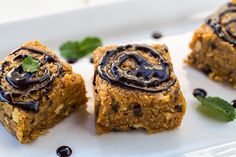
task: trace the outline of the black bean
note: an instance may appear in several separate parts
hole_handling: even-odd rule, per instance
[[[114,112],[118,112],[119,108],[119,103],[115,101],[113,101],[111,105],[111,107]]]
[[[91,56],[90,60],[90,64],[91,62],[93,65],[94,61],[94,60]]]
[[[66,61],[70,64],[76,63],[78,60],[79,59],[73,58],[68,58]]]
[[[211,73],[212,71],[210,67],[206,66],[203,70],[203,72],[207,75]]]
[[[142,115],[142,111],[141,106],[140,104],[135,104],[133,107],[133,112],[134,116],[141,116]]]
[[[175,108],[177,111],[178,112],[182,112],[182,105],[176,105]]]
[[[72,151],[70,147],[66,146],[62,146],[58,148],[56,152],[59,157],[69,157],[72,153]]]
[[[211,43],[211,46],[212,50],[216,49],[217,47],[215,43]]]
[[[154,33],[153,31],[152,37],[155,39],[159,39],[163,36],[162,35],[160,32],[156,31]]]
[[[200,96],[201,97],[206,97],[207,93],[204,89],[199,88],[195,88],[197,89],[194,89],[193,94],[194,97]]]
[[[231,102],[234,108],[236,108],[236,100],[234,100]]]

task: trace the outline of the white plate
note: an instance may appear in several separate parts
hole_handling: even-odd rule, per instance
[[[83,112],[74,114],[50,130],[48,134],[39,138],[31,144],[23,145],[19,144],[3,127],[0,127],[0,157],[56,157],[56,149],[62,145],[68,145],[73,149],[73,153],[71,157],[116,157],[120,156],[125,157],[164,157],[171,156],[182,157],[205,156],[209,157],[216,156],[234,156],[236,153],[235,144],[236,146],[235,122],[227,123],[220,122],[204,116],[196,110],[197,102],[192,95],[193,88],[201,87],[206,89],[209,95],[222,97],[229,101],[235,99],[235,91],[230,87],[209,80],[205,75],[186,66],[182,62],[189,52],[188,44],[191,39],[193,30],[197,27],[210,12],[218,7],[225,0],[205,0],[204,3],[196,0],[178,0],[172,2],[164,0],[130,0],[126,2],[117,2],[113,4],[105,4],[43,17],[10,23],[0,25],[0,58],[5,57],[10,51],[15,49],[23,42],[30,40],[38,39],[52,49],[57,51],[60,44],[65,41],[75,39],[80,39],[85,36],[90,35],[98,35],[104,39],[105,44],[121,44],[141,42],[150,43],[158,42],[167,44],[170,50],[175,71],[180,81],[182,90],[187,100],[188,108],[181,127],[174,130],[151,135],[148,135],[143,132],[137,131],[122,133],[112,133],[100,136],[96,136],[94,125],[93,100],[91,92],[91,78],[93,74],[93,67],[89,62],[89,57],[81,59],[78,63],[73,65],[74,71],[82,74],[85,79],[89,98],[91,97],[88,104],[88,114]],[[151,33],[155,30],[159,30],[163,32],[165,37],[160,40],[155,40],[151,39]]]

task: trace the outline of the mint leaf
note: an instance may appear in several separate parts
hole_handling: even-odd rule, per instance
[[[22,66],[24,71],[27,72],[32,72],[30,73],[36,72],[39,68],[41,64],[40,61],[39,61],[35,59],[31,56],[26,57],[23,61]]]
[[[78,41],[69,41],[61,45],[60,49],[61,55],[65,58],[78,58],[79,50],[80,45]]]
[[[79,41],[70,41],[63,43],[60,47],[60,52],[61,56],[67,59],[73,58],[75,59],[79,59],[90,53],[91,53],[98,47],[102,45],[102,40],[96,37],[86,37],[88,38],[84,38],[81,42]]]
[[[204,98],[204,97],[197,96],[198,101],[201,102],[202,106],[206,108],[209,111],[211,111],[211,115],[220,117],[219,116],[223,117],[226,121],[233,121],[236,117],[236,112],[234,108],[231,104],[224,100],[218,97],[208,97]],[[218,115],[219,114],[221,115]]]
[[[92,52],[98,47],[102,45],[102,42],[99,38],[95,37],[88,37],[84,39],[83,39],[80,44],[80,52],[87,54]]]

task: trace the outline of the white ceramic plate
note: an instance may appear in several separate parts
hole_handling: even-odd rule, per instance
[[[82,74],[86,82],[88,94],[91,98],[88,103],[87,113],[82,112],[74,114],[50,130],[48,134],[39,138],[31,144],[23,145],[19,144],[3,127],[0,127],[0,157],[56,157],[56,149],[62,145],[68,145],[73,149],[73,153],[71,157],[144,157],[167,157],[171,156],[182,157],[191,157],[195,156],[208,157],[218,156],[223,157],[235,156],[236,152],[235,144],[236,146],[235,122],[227,123],[220,122],[204,116],[196,110],[197,102],[192,95],[192,89],[199,87],[206,89],[209,95],[222,97],[229,101],[235,99],[235,91],[230,87],[211,81],[203,74],[190,68],[183,64],[183,60],[189,52],[188,43],[190,42],[193,31],[203,20],[206,16],[224,2],[224,0],[205,0],[204,2],[193,0],[177,0],[172,2],[163,0],[130,0],[80,9],[48,16],[0,25],[0,57],[1,59],[24,42],[37,39],[44,43],[50,48],[58,52],[58,48],[62,42],[74,39],[80,39],[88,35],[94,35],[103,37],[105,44],[148,43],[163,43],[167,44],[170,50],[175,71],[179,79],[182,90],[187,100],[188,108],[181,127],[174,130],[151,135],[138,131],[122,133],[112,133],[99,136],[95,135],[93,105],[93,100],[91,92],[91,78],[93,74],[93,67],[89,62],[89,57],[81,59],[79,62],[73,65],[74,71]],[[156,30],[163,32],[164,36],[161,40],[155,40],[151,39],[151,33]]]

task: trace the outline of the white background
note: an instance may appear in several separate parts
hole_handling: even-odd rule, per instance
[[[63,11],[75,9],[92,5],[95,5],[99,3],[108,3],[116,1],[122,1],[120,0],[0,0],[0,24],[3,23],[19,20],[45,15],[51,14]]]

